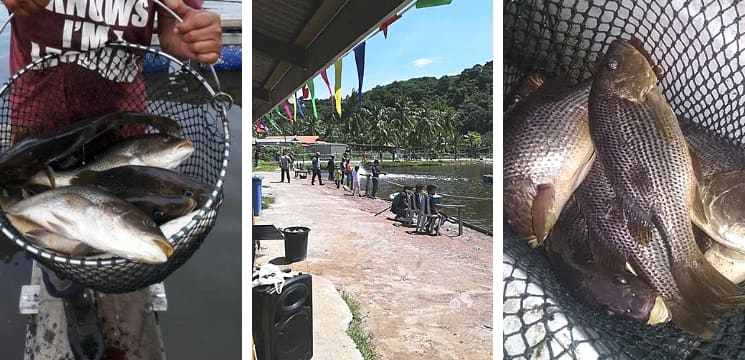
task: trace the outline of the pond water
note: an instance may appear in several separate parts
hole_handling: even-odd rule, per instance
[[[426,166],[399,166],[387,168],[382,166],[387,175],[381,175],[378,197],[387,199],[390,194],[401,191],[401,185],[408,185],[415,186],[418,182],[425,186],[432,184],[438,187],[438,193],[442,195],[442,203],[464,205],[463,214],[463,219],[477,226],[491,230],[493,229],[493,186],[485,185],[482,179],[483,175],[493,175],[493,163],[478,163],[476,164],[449,164]],[[453,209],[444,209],[448,215],[456,216],[457,212]],[[364,176],[361,180],[361,187],[364,192],[365,180]]]
[[[176,359],[239,359],[241,351],[241,145],[241,109],[239,103],[228,112],[232,140],[229,167],[224,185],[225,199],[216,225],[202,246],[187,263],[173,273],[165,282],[169,310],[159,315],[167,358]],[[23,359],[26,318],[18,313],[18,304],[21,287],[30,281],[31,260],[11,242],[4,238],[0,238],[0,346],[2,359]],[[241,77],[241,72],[218,73],[223,88],[239,101]],[[4,83],[9,77],[8,70],[9,27],[0,36],[0,83]],[[0,24],[7,18],[4,6],[0,5]]]

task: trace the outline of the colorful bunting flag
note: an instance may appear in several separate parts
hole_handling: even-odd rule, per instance
[[[393,16],[384,21],[382,25],[378,29],[383,32],[385,38],[387,39],[387,35],[388,27],[393,23],[402,17],[400,16],[402,15],[397,14]]]
[[[362,99],[362,89],[364,73],[365,49],[365,42],[360,43],[354,50],[359,82],[358,93],[358,109],[361,105]]]
[[[297,111],[297,107],[296,103],[295,94],[293,93],[288,97],[287,102],[290,104],[292,104],[293,111],[292,112],[292,119],[295,120],[296,118]]]
[[[307,83],[302,89],[302,96],[305,100],[306,99],[310,98],[309,91]],[[312,82],[312,79],[311,80]]]
[[[335,92],[334,94],[336,110],[340,117],[342,115],[341,102],[341,91],[342,69],[342,60],[341,58],[336,61],[334,65],[335,73]]]
[[[318,119],[318,117],[315,99],[314,82],[312,78],[307,84],[307,86],[310,91],[310,95],[312,103],[313,113],[315,118]]]
[[[417,9],[422,8],[432,7],[451,4],[452,0],[417,0],[416,3],[416,7]]]
[[[298,111],[301,117],[305,117],[303,108],[302,103],[302,98],[297,98],[296,96],[296,100]]]
[[[331,96],[331,101],[334,101],[334,93],[335,92],[331,91],[331,85],[329,82],[329,78],[327,74],[326,76],[326,70],[328,69],[323,69],[325,70],[321,70],[321,76],[326,84],[326,88],[330,89],[329,90],[329,96]]]
[[[283,102],[282,104],[285,111],[289,120],[291,125],[295,124],[294,123],[294,118],[291,113],[287,102]]]

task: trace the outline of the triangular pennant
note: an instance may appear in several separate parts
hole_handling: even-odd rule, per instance
[[[387,39],[387,35],[388,27],[393,23],[402,17],[400,16],[402,15],[397,14],[393,16],[392,16],[383,22],[383,23],[379,28],[379,30],[383,32],[385,38]]]
[[[341,102],[342,90],[341,92],[342,70],[342,60],[341,58],[336,61],[334,65],[335,73],[335,90],[334,94],[336,110],[340,117],[342,115]]]
[[[313,113],[315,118],[318,119],[318,115],[316,106],[315,97],[314,85],[314,81],[312,78],[307,84],[307,86],[310,92],[310,95],[312,103]]]
[[[365,49],[365,42],[360,43],[354,50],[359,82],[358,91],[358,108],[361,107],[362,99],[362,89],[364,73]]]

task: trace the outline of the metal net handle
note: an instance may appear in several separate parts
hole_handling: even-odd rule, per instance
[[[213,98],[212,105],[217,111],[221,111],[224,118],[227,118],[227,111],[231,108],[234,103],[234,99],[228,94],[222,91],[219,79],[214,68],[213,64],[207,64],[208,69],[209,68],[215,82],[216,88],[217,91],[213,94]],[[183,22],[183,19],[179,16],[171,9],[164,4],[159,0],[153,0],[154,3],[162,8],[179,22]],[[8,17],[2,25],[0,25],[0,35],[1,35],[14,16],[14,13],[10,13]]]

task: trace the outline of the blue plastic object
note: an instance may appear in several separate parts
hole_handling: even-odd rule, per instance
[[[262,204],[261,200],[262,196],[262,185],[263,175],[253,175],[252,180],[252,194],[253,216],[261,216]]]

